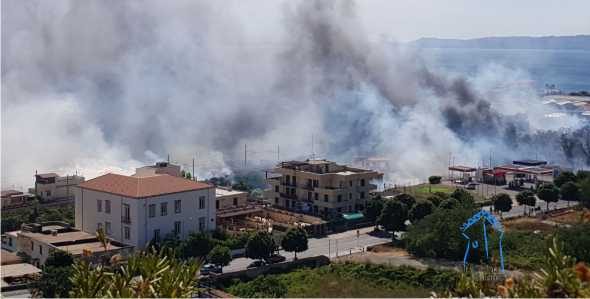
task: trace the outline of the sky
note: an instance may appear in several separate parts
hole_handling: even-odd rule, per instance
[[[359,17],[371,39],[387,38],[402,41],[409,41],[424,37],[453,38],[474,38],[492,36],[534,36],[590,34],[590,19],[587,14],[590,9],[590,0],[567,0],[563,1],[545,0],[443,0],[364,0],[356,2]],[[246,1],[232,1],[231,4],[240,10],[239,18],[250,19],[250,22],[244,22],[244,29],[262,42],[273,42],[280,38],[276,31],[268,30],[280,22],[283,16],[279,11],[286,5],[295,5],[293,0],[288,2],[268,0]]]

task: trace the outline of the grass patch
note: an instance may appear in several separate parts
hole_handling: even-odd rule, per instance
[[[283,274],[261,276],[249,282],[235,281],[225,290],[232,294],[241,297],[330,297],[334,298],[353,297],[371,297],[375,298],[392,297],[429,297],[432,291],[444,291],[453,287],[458,279],[458,273],[454,271],[432,270],[419,270],[408,267],[392,267],[381,265],[346,263],[339,263],[312,269],[306,268]]]

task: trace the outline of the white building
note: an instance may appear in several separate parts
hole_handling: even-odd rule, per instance
[[[110,238],[142,249],[153,239],[160,240],[168,234],[176,234],[183,240],[191,231],[210,231],[216,229],[215,194],[215,188],[211,185],[165,174],[144,177],[126,176],[114,174],[107,174],[81,183],[75,191],[75,224],[76,228],[86,232],[93,233],[99,228],[103,228]]]

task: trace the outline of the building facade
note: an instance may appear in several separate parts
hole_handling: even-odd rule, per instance
[[[186,238],[191,231],[210,231],[216,229],[215,198],[215,188],[211,185],[165,174],[143,177],[126,176],[114,174],[107,174],[82,183],[76,188],[75,211],[75,224],[76,228],[86,232],[93,233],[101,227],[110,238],[143,249],[151,240],[161,240],[169,234],[174,234],[182,239]]]
[[[167,174],[172,176],[181,177],[181,169],[179,165],[175,165],[168,162],[158,162],[153,165],[136,168],[136,173],[132,176],[140,177],[153,176],[159,174]]]
[[[382,179],[383,174],[375,171],[341,165],[325,160],[307,160],[305,161],[295,161],[283,162],[271,171],[275,175],[267,179],[270,189],[266,190],[265,197],[274,207],[312,214],[327,219],[332,219],[343,213],[352,213],[364,210],[370,192],[378,188],[371,181]]]
[[[35,187],[29,189],[29,192],[38,196],[43,200],[52,201],[50,200],[73,199],[74,195],[74,190],[76,186],[84,181],[84,177],[76,175],[72,175],[60,176],[55,173],[47,173],[43,174],[35,174]]]

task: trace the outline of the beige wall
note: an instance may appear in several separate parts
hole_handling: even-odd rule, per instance
[[[45,200],[49,200],[66,198],[74,196],[74,188],[80,183],[84,181],[84,177],[78,176],[70,176],[66,177],[56,177],[55,183],[47,184],[42,184],[40,183],[36,184],[36,194],[41,197]],[[35,188],[31,188],[33,194],[35,192]]]
[[[322,215],[322,211],[326,211],[330,214],[335,215],[339,213],[351,212],[355,212],[363,209],[371,191],[377,188],[368,182],[379,177],[379,174],[375,172],[363,172],[351,174],[326,173],[322,174],[298,171],[290,169],[278,168],[272,172],[283,174],[279,179],[269,179],[268,182],[271,188],[265,192],[265,196],[270,203],[277,207],[291,209],[293,208],[293,202],[303,202],[311,207],[313,214]],[[296,176],[296,186],[293,186],[293,176]],[[290,178],[290,184],[287,185],[287,174]],[[291,196],[293,188],[295,191],[295,196]],[[316,188],[314,186],[313,180],[316,180]]]
[[[216,197],[216,204],[217,210],[221,210],[226,209],[238,207],[243,207],[247,205],[247,199],[248,193],[244,192],[239,192],[239,193],[227,195],[219,196]]]

